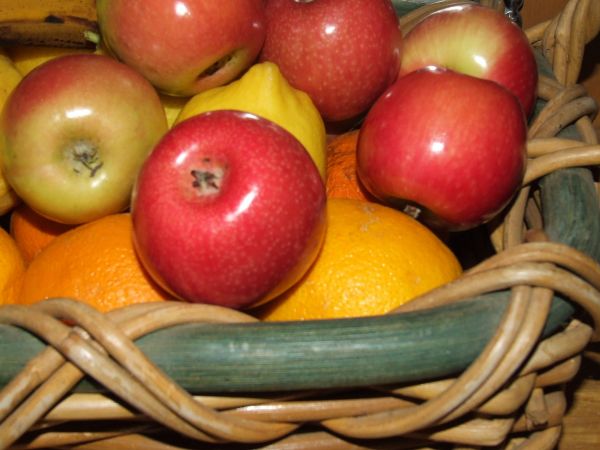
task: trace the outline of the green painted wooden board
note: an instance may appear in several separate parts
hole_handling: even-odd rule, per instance
[[[254,392],[371,385],[428,379],[453,374],[463,369],[479,354],[494,331],[507,304],[508,295],[503,291],[431,311],[358,319],[280,323],[183,325],[155,332],[137,341],[141,350],[185,389],[195,393]],[[0,368],[0,386],[6,384],[30,358],[42,350],[44,344],[27,332],[8,326],[0,326],[0,352],[3,356]],[[546,334],[556,330],[574,311],[566,301],[555,299]],[[79,391],[96,391],[98,387],[89,383],[79,385]]]
[[[479,354],[494,332],[508,303],[509,291],[503,291],[467,300],[461,303],[426,311],[372,318],[284,323],[233,324],[226,325],[202,324],[179,326],[158,331],[139,339],[137,343],[142,351],[179,384],[191,393],[255,392],[361,386],[422,380],[451,375],[465,369]],[[540,185],[546,231],[553,240],[573,246],[600,261],[600,204],[590,169],[565,169],[546,176]],[[38,338],[18,328],[0,325],[0,387],[11,380],[44,345]],[[545,331],[547,335],[559,329],[576,310],[568,301],[556,295]],[[102,388],[87,379],[76,388],[81,391],[96,391]],[[549,70],[542,63],[541,72]]]

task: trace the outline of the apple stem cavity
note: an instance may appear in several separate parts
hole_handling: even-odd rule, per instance
[[[80,140],[75,142],[71,148],[67,150],[67,152],[73,164],[73,171],[78,174],[81,174],[82,172],[89,171],[90,178],[94,177],[98,171],[103,165],[103,163],[100,159],[96,146],[92,143],[86,140]]]
[[[190,172],[193,178],[192,186],[198,192],[200,196],[206,196],[213,195],[220,192],[222,182],[225,172],[225,170],[221,167],[216,166],[216,167],[197,169],[192,169]],[[207,164],[211,162],[209,158],[206,158],[202,161]]]

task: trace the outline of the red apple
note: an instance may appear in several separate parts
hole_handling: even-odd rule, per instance
[[[429,15],[405,34],[400,76],[429,65],[440,66],[470,75],[495,81],[501,84],[514,93],[519,99],[527,116],[531,114],[535,103],[538,75],[535,57],[532,49],[524,32],[499,11],[476,4],[467,4],[448,7]]]
[[[432,226],[453,230],[464,230],[488,221],[505,207],[521,184],[525,169],[527,127],[519,102],[515,96],[497,83],[439,68],[425,68],[401,77],[375,104],[368,113],[360,130],[357,152],[357,167],[360,178],[370,192],[380,199],[413,214]]]
[[[0,134],[3,138],[0,153],[2,172],[19,196],[33,209],[42,215],[55,221],[72,224],[87,222],[112,213],[120,212],[128,207],[133,183],[141,164],[167,129],[166,117],[158,95],[150,83],[134,70],[110,57],[90,54],[66,55],[46,62],[29,73],[15,89],[5,105],[0,122]]]
[[[233,110],[219,110],[198,115],[181,122],[170,130],[156,147],[144,165],[137,180],[132,201],[135,243],[143,263],[158,282],[176,296],[189,301],[216,304],[233,308],[243,308],[271,299],[297,282],[315,259],[325,233],[325,188],[319,172],[308,153],[292,135],[272,122],[254,115]]]
[[[366,111],[383,91],[395,80],[399,69],[401,53],[401,36],[396,15],[391,0],[266,0],[266,37],[260,58],[276,63],[287,80],[295,87],[309,94],[325,120],[329,122],[336,122],[353,118]]]
[[[101,35],[108,48],[120,59],[140,72],[160,90],[171,95],[190,96],[204,90],[225,84],[235,78],[254,62],[261,48],[265,36],[263,0],[240,0],[230,1],[200,0],[97,0],[98,23]]]

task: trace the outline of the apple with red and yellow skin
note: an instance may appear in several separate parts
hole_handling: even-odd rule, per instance
[[[488,7],[475,4],[449,6],[424,18],[405,34],[400,77],[417,69],[431,65],[448,68],[466,74],[498,82],[515,94],[519,98],[527,118],[532,113],[537,95],[538,71],[534,53],[523,30],[501,13]]]
[[[240,0],[220,2],[212,0],[98,0],[96,4],[100,34],[107,47],[115,56],[141,73],[161,91],[171,95],[190,96],[207,89],[225,84],[234,79],[255,61],[264,40],[264,8],[262,0]]]
[[[402,38],[393,4],[388,0],[265,0],[266,24],[266,38],[259,59],[276,63],[290,84],[309,94],[326,122],[338,122],[354,118],[365,112],[382,92],[396,79],[400,65]]]
[[[526,165],[526,148],[527,128],[521,105],[512,93],[497,83],[441,68],[425,68],[410,73],[401,78],[381,96],[368,113],[360,130],[357,148],[357,168],[360,179],[371,193],[381,200],[415,216],[435,228],[453,231],[465,230],[489,221],[507,205],[521,185]]]
[[[7,180],[22,200],[38,213],[54,221],[70,224],[84,223],[128,208],[134,179],[141,165],[154,146],[167,130],[166,117],[158,95],[152,85],[136,71],[108,56],[88,54],[60,56],[44,63],[31,71],[14,90],[4,106],[0,120],[0,159],[2,170]]]
[[[171,129],[155,148],[140,171],[132,196],[132,214],[135,245],[142,262],[158,283],[177,297],[188,301],[214,304],[239,309],[272,299],[296,283],[314,261],[321,246],[326,228],[325,210],[326,198],[324,183],[309,154],[294,136],[272,122],[249,113],[231,110],[219,110],[201,114],[182,121]]]

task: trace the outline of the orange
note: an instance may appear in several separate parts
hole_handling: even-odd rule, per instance
[[[283,295],[254,312],[259,318],[272,321],[357,317],[384,314],[419,295],[455,279],[463,272],[457,258],[446,245],[429,229],[411,217],[395,209],[376,203],[352,199],[328,199],[328,228],[322,249],[314,264],[302,280]]]
[[[25,270],[25,262],[14,240],[4,228],[0,228],[0,305],[13,303],[17,300],[18,293]]]
[[[55,297],[70,297],[87,303],[103,312],[135,303],[164,300],[170,298],[151,278],[141,265],[133,246],[131,217],[129,213],[124,213],[106,216],[97,220],[78,226],[58,236],[33,259],[25,271],[19,302],[23,304],[31,304],[44,299]]]
[[[357,162],[356,153],[359,130],[353,130],[332,137],[329,139],[327,147],[327,169],[326,190],[328,198],[349,198],[374,201],[374,199],[359,180],[357,172]]]
[[[25,204],[21,204],[12,212],[10,220],[10,233],[13,237],[27,264],[47,245],[56,237],[61,234],[74,227],[73,226],[52,221],[40,215]]]

